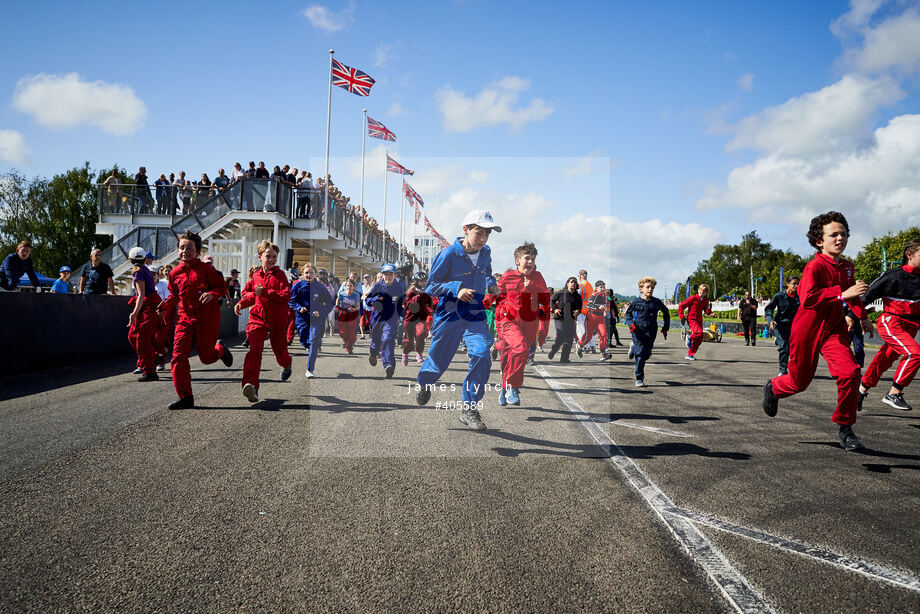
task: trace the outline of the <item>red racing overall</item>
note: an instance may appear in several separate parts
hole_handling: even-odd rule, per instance
[[[163,302],[161,311],[168,314],[175,308],[177,313],[171,369],[175,390],[181,399],[192,395],[189,356],[194,342],[197,348],[199,359],[204,364],[210,364],[222,358],[224,348],[217,344],[220,322],[219,299],[228,292],[224,281],[214,267],[196,258],[188,262],[182,262],[171,271],[169,278],[170,296]],[[210,293],[214,298],[205,305],[200,302],[201,294]]]
[[[161,321],[157,311],[161,301],[159,295],[155,291],[145,296],[141,310],[129,329],[129,341],[138,356],[137,366],[142,368],[144,372],[150,374],[155,373],[158,353],[156,338]],[[129,306],[133,309],[138,297],[134,295],[129,301]]]
[[[536,338],[542,308],[549,312],[549,293],[542,274],[538,271],[533,271],[528,287],[524,287],[524,276],[516,269],[510,269],[503,274],[498,283],[501,293],[496,300],[495,322],[496,332],[496,347],[500,353],[502,388],[518,388],[523,385],[524,371],[530,353],[530,349]]]
[[[771,380],[775,397],[785,398],[805,390],[812,381],[817,367],[819,354],[824,357],[832,376],[837,380],[838,398],[832,421],[841,425],[851,425],[855,422],[860,369],[854,358],[843,313],[842,292],[855,284],[853,265],[847,261],[835,262],[831,257],[818,253],[805,266],[798,289],[801,305],[793,321],[790,334],[790,356],[787,374]],[[860,298],[847,301],[859,321],[867,316]]]
[[[703,314],[711,315],[711,308],[709,299],[702,299],[697,293],[679,304],[678,311],[678,317],[682,319],[686,318],[690,331],[690,346],[688,350],[688,356],[694,356],[701,344],[703,339]]]
[[[259,376],[265,339],[269,338],[271,348],[279,365],[283,368],[289,368],[293,361],[287,349],[287,338],[290,311],[289,302],[291,294],[287,275],[280,267],[276,266],[267,273],[260,267],[247,282],[241,296],[239,304],[240,309],[251,307],[246,330],[249,348],[244,360],[242,385],[251,384],[259,390]],[[255,287],[262,285],[262,295],[255,294]]]
[[[893,379],[894,387],[901,390],[909,385],[920,368],[920,346],[915,340],[920,324],[920,270],[907,265],[886,272],[871,284],[865,295],[866,303],[871,302],[880,297],[883,299],[884,309],[877,322],[877,330],[884,343],[873,359],[863,376],[862,383],[867,388],[876,387],[881,376],[900,355],[901,359]]]

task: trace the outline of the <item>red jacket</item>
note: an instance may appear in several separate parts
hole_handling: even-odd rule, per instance
[[[403,307],[405,315],[405,321],[409,322],[427,320],[431,317],[434,311],[434,304],[432,300],[432,296],[412,286],[407,292],[403,303]]]
[[[170,295],[162,304],[160,310],[164,313],[170,313],[178,306],[178,320],[184,322],[191,322],[201,318],[219,318],[219,305],[218,300],[226,294],[226,284],[220,274],[211,264],[207,264],[196,258],[189,262],[182,262],[170,272],[168,286]],[[215,299],[206,304],[200,302],[201,294],[210,293]]]
[[[280,267],[276,266],[267,273],[260,267],[254,273],[252,279],[248,280],[243,290],[239,304],[241,309],[250,307],[249,322],[259,325],[266,325],[275,324],[279,326],[287,326],[290,310],[289,303],[291,295],[291,288],[287,275]],[[255,288],[261,284],[263,288],[261,296],[255,294]]]
[[[702,324],[702,314],[712,315],[711,306],[709,299],[702,299],[699,294],[695,294],[679,304],[678,309],[678,318],[698,323]]]
[[[863,298],[865,303],[870,303],[882,297],[885,313],[920,323],[920,270],[914,268],[909,265],[904,265],[895,269],[891,269],[872,282]]]
[[[536,321],[547,316],[542,315],[541,307],[548,315],[550,296],[542,274],[538,270],[531,274],[529,286],[524,290],[524,276],[516,269],[510,269],[504,273],[497,284],[502,293],[493,301],[496,302],[495,321]]]
[[[837,264],[830,256],[819,253],[806,264],[797,290],[801,303],[800,311],[796,315],[796,322],[804,310],[827,323],[828,327],[834,327],[844,322],[844,301],[840,299],[841,293],[855,284],[854,266],[849,262],[842,260]],[[858,297],[847,301],[854,314],[861,320],[867,315],[861,300]]]

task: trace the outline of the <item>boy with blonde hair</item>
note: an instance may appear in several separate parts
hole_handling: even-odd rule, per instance
[[[661,330],[662,336],[666,340],[670,322],[670,312],[660,300],[652,295],[658,282],[653,277],[644,277],[638,281],[640,297],[633,300],[627,308],[624,319],[632,335],[632,342],[629,352],[628,357],[635,360],[635,386],[644,388],[644,366],[651,354],[658,331],[658,313],[662,313],[663,323]]]

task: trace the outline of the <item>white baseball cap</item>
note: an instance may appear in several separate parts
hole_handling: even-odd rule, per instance
[[[129,252],[129,260],[146,260],[146,250],[138,246],[133,248]]]
[[[465,217],[462,223],[462,226],[476,225],[485,228],[493,229],[497,232],[501,232],[502,228],[494,222],[492,215],[488,210],[481,209],[477,209],[469,212]]]

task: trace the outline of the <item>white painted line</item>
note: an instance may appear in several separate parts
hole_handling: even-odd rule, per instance
[[[689,520],[666,512],[676,506],[641,470],[606,433],[549,375],[542,366],[535,366],[536,370],[556,393],[572,414],[581,418],[581,423],[597,443],[610,448],[611,454],[609,461],[621,471],[630,483],[672,533],[694,561],[700,565],[735,611],[746,613],[774,612],[774,610],[762,595],[748,583],[747,579],[737,571],[727,559]]]
[[[769,534],[758,530],[745,527],[685,509],[675,507],[665,512],[717,529],[737,535],[793,553],[882,581],[915,591],[920,592],[920,578],[873,563],[839,554],[823,548]]]
[[[660,434],[676,437],[687,438],[692,438],[693,435],[671,430],[639,424],[621,420],[613,420],[609,422],[615,426],[619,426],[653,432]]]

